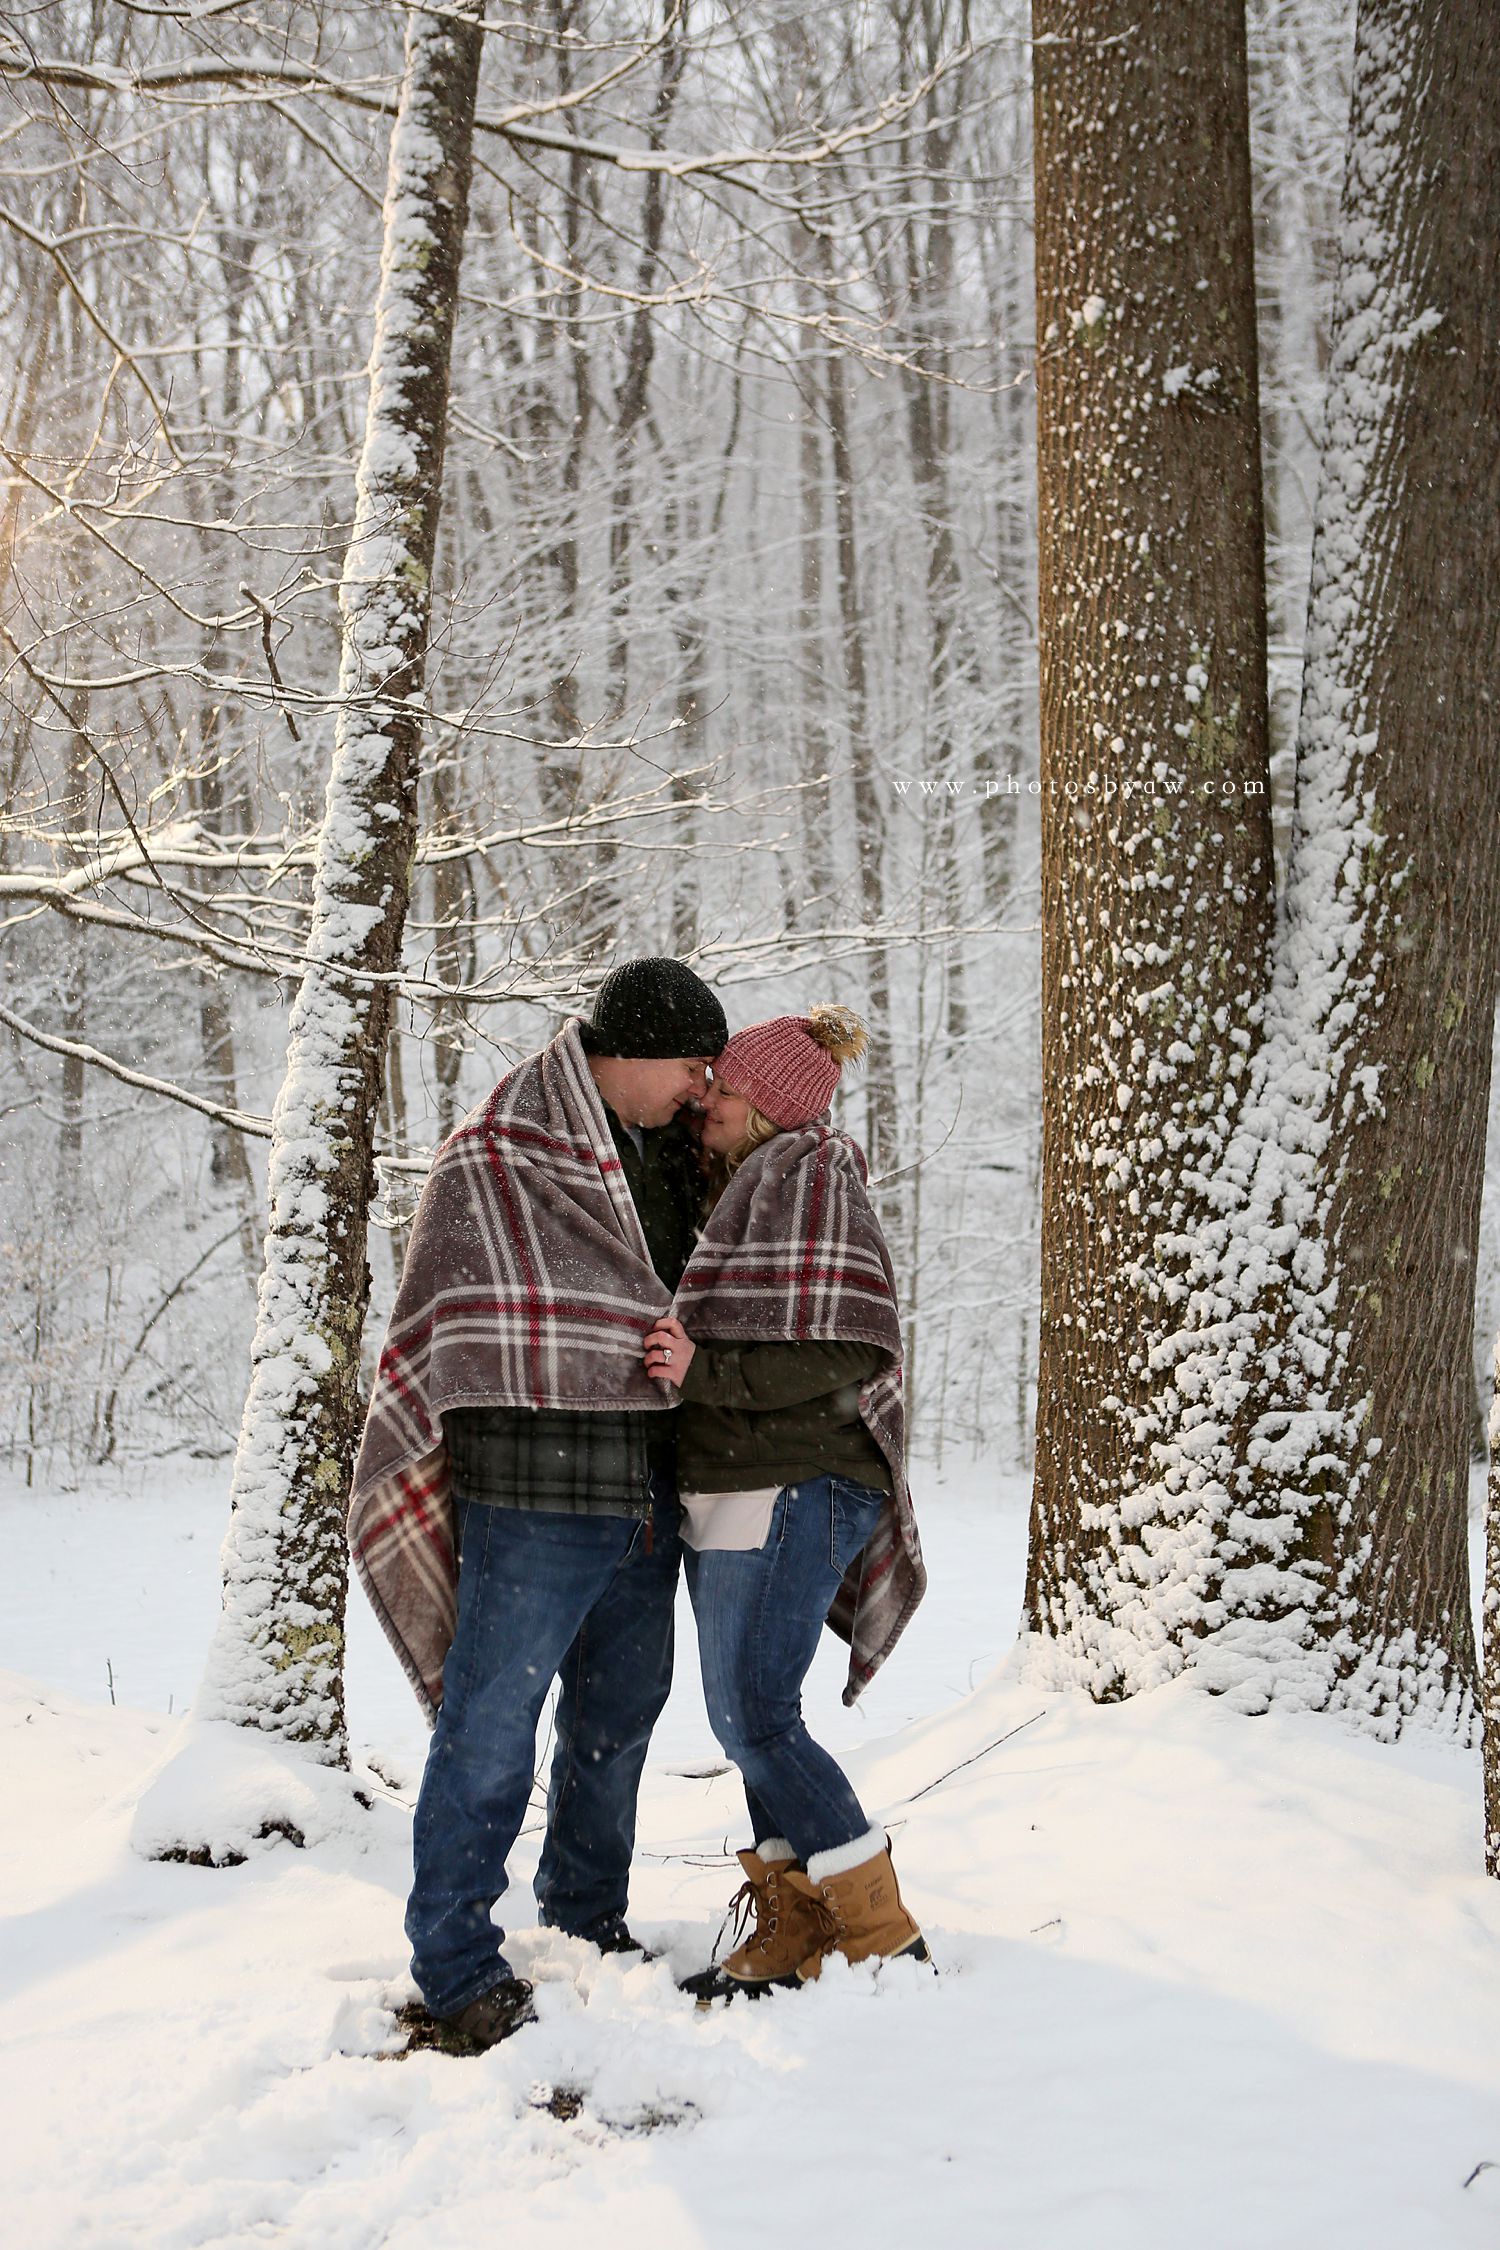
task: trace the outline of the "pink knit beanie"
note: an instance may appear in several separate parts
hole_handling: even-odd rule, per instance
[[[763,1116],[782,1129],[798,1128],[824,1113],[841,1079],[843,1062],[862,1056],[866,1042],[865,1029],[851,1010],[819,1004],[804,1017],[785,1015],[749,1026],[733,1035],[713,1065],[714,1078],[730,1091],[746,1098]]]

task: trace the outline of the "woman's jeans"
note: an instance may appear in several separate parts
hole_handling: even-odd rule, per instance
[[[802,1718],[801,1691],[828,1613],[847,1566],[866,1546],[885,1504],[885,1495],[843,1479],[823,1476],[781,1490],[765,1544],[757,1550],[684,1550],[687,1579],[697,1624],[705,1699],[715,1738],[742,1772],[755,1845],[774,1837],[788,1841],[804,1865],[811,1854],[837,1849],[870,1832],[872,1825],[839,1766],[810,1736]]]
[[[525,1819],[533,1785],[538,1720],[553,1678],[560,1675],[546,1837],[535,1883],[541,1922],[587,1937],[625,1913],[639,1785],[651,1732],[671,1687],[679,1509],[669,1480],[653,1481],[653,1552],[646,1554],[643,1521],[456,1502],[460,1550],[457,1628],[444,1670],[444,1693],[413,1820],[414,1882],[405,1919],[417,1984],[431,2013],[451,2015],[511,1973],[490,1911],[506,1888],[506,1860]]]

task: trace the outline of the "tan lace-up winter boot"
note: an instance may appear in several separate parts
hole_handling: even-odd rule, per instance
[[[918,1924],[903,1904],[888,1845],[848,1866],[839,1865],[847,1852],[867,1845],[868,1837],[840,1852],[812,1855],[807,1873],[789,1870],[782,1879],[782,1888],[818,1920],[818,1938],[798,1967],[798,1978],[804,1982],[818,1979],[824,1959],[835,1951],[853,1963],[873,1958],[909,1957],[929,1962],[930,1954]]]
[[[753,1925],[723,1962],[684,1980],[680,1988],[704,2004],[741,1993],[754,1997],[774,1986],[797,1986],[799,1966],[818,1938],[821,1925],[817,1911],[808,1901],[787,1891],[787,1876],[798,1871],[791,1846],[779,1839],[769,1841],[765,1853],[744,1849],[737,1854],[746,1879],[731,1905],[737,1938],[753,1916]]]

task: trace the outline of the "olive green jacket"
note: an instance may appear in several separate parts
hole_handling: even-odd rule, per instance
[[[682,1404],[677,1417],[679,1489],[689,1492],[715,1492],[789,1485],[829,1473],[886,1493],[893,1489],[889,1467],[858,1411],[859,1386],[887,1360],[877,1345],[853,1342],[790,1341],[729,1345],[698,1344],[681,1386]]]

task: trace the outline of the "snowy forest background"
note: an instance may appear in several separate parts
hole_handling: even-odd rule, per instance
[[[625,61],[630,74],[572,115],[574,130],[613,145],[821,149],[799,188],[641,174],[480,133],[465,261],[435,610],[432,706],[404,996],[390,1041],[383,1143],[401,1154],[429,1148],[623,951],[678,950],[723,987],[732,1022],[825,995],[870,1008],[872,960],[889,964],[888,1224],[909,1310],[917,1442],[1029,1466],[1035,1401],[1039,1194],[1038,857],[1030,83],[1024,7],[738,7],[682,24],[649,9],[556,5],[489,32],[480,111],[557,97]],[[11,34],[0,246],[7,453],[4,610],[5,994],[14,1015],[231,1111],[270,1114],[332,740],[339,568],[351,521],[389,124],[376,105],[400,69],[400,10],[286,10],[285,52],[369,91],[370,114],[295,87],[195,90],[166,65],[244,52],[253,35],[224,10],[187,30],[145,11],[53,5],[31,11]],[[38,1047],[12,1022],[3,1037],[5,1295],[0,1440],[27,1478],[77,1475],[99,1458],[231,1452],[247,1373],[264,1206],[264,1143]],[[1343,0],[1274,0],[1249,10],[1277,835],[1284,845],[1354,22]],[[152,95],[27,83],[26,47],[107,72],[161,72]],[[377,1342],[401,1256],[404,1185],[387,1173],[367,1333]],[[1494,1217],[1486,1213],[1475,1378],[1499,1301]]]
[[[1038,1471],[1025,1617],[1096,1696],[1132,1692],[1189,1665],[1242,1702],[1346,1700],[1385,1732],[1421,1706],[1466,1729],[1475,1687],[1461,1468],[1482,1454],[1497,1219],[1478,1207],[1495,970],[1486,727],[1483,506],[1466,507],[1467,430],[1485,428],[1484,107],[1466,99],[1464,11],[1366,6],[1357,101],[1352,10],[1300,0],[1134,21],[1069,6],[541,7],[512,19],[453,9],[292,8],[268,28],[245,8],[41,7],[6,36],[1,233],[9,378],[3,593],[6,1293],[0,1443],[28,1486],[110,1460],[237,1456],[230,1714],[340,1743],[341,1491],[427,1152],[625,954],[670,949],[704,969],[741,1019],[824,995],[868,1014],[872,1067],[843,1112],[867,1147],[904,1294],[915,1449]]]

